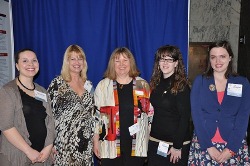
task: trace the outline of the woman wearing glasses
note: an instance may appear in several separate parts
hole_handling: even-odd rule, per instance
[[[150,101],[154,108],[154,115],[150,133],[148,155],[148,166],[177,165],[187,165],[188,155],[190,144],[190,140],[191,138],[189,130],[190,114],[191,114],[190,107],[190,91],[189,84],[186,78],[184,66],[182,58],[182,55],[178,47],[167,45],[159,48],[156,53],[155,58],[153,73],[150,82],[152,92],[150,97]]]

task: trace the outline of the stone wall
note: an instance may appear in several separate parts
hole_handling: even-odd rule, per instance
[[[189,38],[189,42],[212,42],[218,40],[228,40],[231,44],[235,57],[233,62],[235,70],[237,69],[238,49],[239,30],[240,16],[240,10],[241,0],[190,0],[190,4],[189,33],[190,31]]]

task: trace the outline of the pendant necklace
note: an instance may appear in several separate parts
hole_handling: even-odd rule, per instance
[[[36,90],[35,89],[35,85],[33,81],[33,84],[34,88],[30,89],[25,86],[20,80],[19,77],[17,77],[20,84],[26,89],[30,91]]]
[[[119,89],[122,89],[123,88],[123,84],[119,84]]]

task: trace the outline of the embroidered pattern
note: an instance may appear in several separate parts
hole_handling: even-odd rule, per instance
[[[119,119],[119,103],[118,98],[117,85],[116,81],[113,81],[113,91],[115,103],[115,106],[102,106],[100,109],[100,116],[101,121],[99,129],[100,129],[101,154],[101,158],[115,158],[120,156],[120,142]],[[133,82],[133,88],[134,110],[134,124],[139,122],[141,130],[133,136],[132,143],[132,147],[131,156],[142,156],[146,157],[147,151],[147,140],[149,129],[147,113],[148,113],[150,104],[149,99],[149,86],[142,81],[134,79]]]

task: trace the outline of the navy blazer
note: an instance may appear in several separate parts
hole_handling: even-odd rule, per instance
[[[204,76],[198,75],[193,84],[191,92],[191,111],[195,129],[195,133],[198,137],[199,142],[202,150],[205,150],[213,145],[211,140],[215,134],[217,127],[219,127],[219,130],[222,137],[227,143],[226,147],[234,152],[238,152],[241,146],[243,140],[246,135],[249,117],[250,109],[250,86],[249,82],[246,77],[236,76],[230,76],[227,81],[224,97],[220,105],[217,98],[217,93],[216,89],[212,90],[211,86],[215,85],[214,77],[207,78]],[[238,97],[228,94],[228,83],[242,85],[242,96]]]

